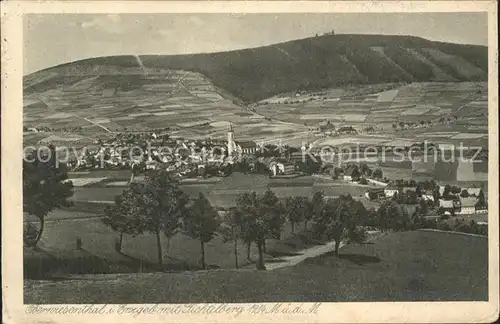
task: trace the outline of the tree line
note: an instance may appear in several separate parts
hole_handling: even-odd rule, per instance
[[[335,242],[335,255],[338,255],[341,242],[363,242],[366,237],[366,229],[371,228],[383,231],[402,231],[437,226],[425,220],[427,206],[422,204],[412,211],[395,200],[384,201],[378,210],[373,209],[367,210],[363,204],[348,194],[326,200],[322,192],[316,192],[312,197],[290,196],[282,202],[269,188],[262,194],[250,192],[239,195],[234,206],[221,217],[202,192],[193,200],[180,189],[178,180],[170,173],[161,169],[153,171],[147,175],[144,182],[133,184],[116,197],[114,204],[106,208],[102,222],[118,233],[119,237],[115,243],[115,249],[121,253],[124,234],[134,237],[146,233],[155,235],[158,261],[159,266],[163,264],[163,247],[162,240],[166,238],[166,253],[170,253],[170,241],[174,235],[181,233],[199,241],[201,268],[206,269],[205,254],[206,244],[217,236],[222,236],[225,242],[232,241],[234,245],[235,263],[238,268],[238,242],[242,241],[247,246],[247,258],[250,259],[250,245],[255,244],[258,251],[257,269],[265,269],[264,258],[266,251],[266,239],[281,239],[284,223],[289,222],[294,233],[299,223],[304,222],[304,230],[310,230],[319,238]],[[73,193],[73,185],[68,179],[64,165],[56,166],[54,159],[43,162],[34,157],[33,162],[23,162],[23,202],[24,212],[37,217],[40,222],[39,228],[26,225],[24,235],[25,245],[36,247],[43,234],[45,219],[49,212],[55,209],[70,205],[68,199]]]
[[[192,201],[179,188],[178,183],[171,174],[163,170],[156,170],[148,175],[143,183],[134,184],[116,197],[115,204],[106,209],[103,223],[119,233],[119,239],[116,244],[116,250],[121,252],[123,235],[135,236],[148,232],[155,235],[156,239],[159,265],[163,264],[162,237],[167,239],[167,253],[169,253],[170,239],[179,232],[200,241],[201,263],[202,268],[206,269],[205,254],[205,244],[220,234],[226,242],[233,241],[236,267],[238,267],[238,241],[243,241],[247,248],[247,259],[250,259],[250,246],[255,243],[258,251],[257,269],[265,269],[264,256],[266,249],[266,239],[281,239],[284,223],[289,222],[294,234],[298,223],[304,222],[304,230],[309,229],[328,240],[334,240],[336,244],[335,251],[337,255],[341,240],[360,241],[364,236],[364,230],[360,225],[368,212],[363,204],[349,196],[342,196],[335,199],[325,200],[322,192],[315,193],[311,198],[298,196],[288,198],[282,202],[269,188],[264,193],[248,192],[238,196],[235,206],[226,211],[225,215],[221,217],[205,196],[201,193]],[[309,223],[313,224],[312,228],[307,227]]]
[[[335,199],[325,200],[322,192],[315,193],[311,198],[298,196],[281,201],[277,197],[270,189],[261,194],[250,192],[242,194],[237,198],[235,206],[227,211],[223,217],[219,217],[218,212],[201,192],[196,199],[191,199],[180,189],[178,180],[169,172],[160,169],[150,172],[142,183],[134,183],[115,198],[115,203],[105,209],[102,223],[120,234],[115,243],[115,250],[121,252],[124,234],[134,237],[146,233],[154,234],[156,241],[158,264],[163,265],[163,239],[167,240],[166,249],[168,254],[172,237],[180,232],[200,242],[201,262],[202,269],[206,267],[205,256],[206,243],[221,234],[225,241],[234,240],[236,252],[240,240],[247,245],[247,259],[252,244],[256,245],[259,252],[257,268],[264,269],[264,254],[266,250],[266,239],[280,239],[285,222],[289,222],[294,233],[298,224],[304,221],[304,229],[313,231],[318,235],[337,242],[336,254],[340,243],[344,238],[353,239],[360,235],[360,223],[367,212],[362,203],[354,200],[351,196],[342,196]],[[26,213],[36,216],[40,222],[38,229],[32,225],[25,227],[24,237],[26,245],[36,247],[44,232],[45,217],[54,209],[72,205],[67,199],[73,195],[73,185],[68,179],[67,172],[63,164],[57,165],[53,158],[44,163],[34,156],[31,162],[24,161],[23,170],[23,206]]]

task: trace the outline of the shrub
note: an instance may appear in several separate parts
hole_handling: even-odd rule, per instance
[[[452,229],[451,227],[448,223],[444,222],[439,222],[437,225],[437,229],[446,231],[450,231]]]
[[[32,246],[35,244],[37,235],[38,235],[38,231],[37,227],[30,222],[24,224],[23,235],[23,240],[25,245],[28,246]]]

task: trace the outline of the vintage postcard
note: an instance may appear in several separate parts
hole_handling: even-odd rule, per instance
[[[171,2],[95,1],[55,2],[7,1],[2,3],[2,236],[3,319],[7,323],[485,323],[499,318],[498,58],[496,1],[347,1],[319,2],[187,1]]]

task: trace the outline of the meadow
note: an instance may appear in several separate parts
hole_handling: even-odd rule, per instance
[[[235,206],[238,195],[248,192],[254,191],[259,194],[264,193],[269,187],[278,197],[283,199],[290,196],[304,196],[311,197],[315,192],[323,191],[326,196],[335,197],[344,194],[350,194],[354,197],[361,197],[367,189],[363,186],[342,181],[309,176],[287,179],[272,179],[268,175],[254,174],[246,174],[235,172],[228,177],[216,178],[210,178],[203,181],[187,179],[181,182],[180,188],[191,197],[196,198],[199,193],[203,193],[215,207],[226,208]],[[120,194],[128,185],[130,175],[129,171],[93,171],[89,173],[70,173],[70,179],[75,183],[74,193],[70,200],[76,202],[109,203],[113,202],[115,196]]]
[[[233,270],[168,273],[95,275],[79,275],[55,282],[40,280],[26,280],[24,284],[24,302],[28,304],[38,303],[168,303],[233,302],[269,302],[400,301],[486,301],[488,297],[488,238],[468,236],[462,234],[419,231],[387,233],[366,244],[344,246],[338,258],[329,254],[309,259],[295,266],[271,271]]]

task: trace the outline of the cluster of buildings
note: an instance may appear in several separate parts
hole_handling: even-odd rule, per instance
[[[365,193],[366,197],[370,199],[379,198],[392,198],[395,196],[412,192],[418,193],[416,197],[418,201],[423,200],[429,202],[433,202],[437,207],[442,209],[445,214],[458,215],[469,215],[483,213],[487,213],[487,206],[485,194],[482,188],[459,188],[457,190],[445,192],[445,186],[439,186],[439,196],[438,201],[435,201],[438,195],[435,195],[434,192],[427,190],[428,191],[419,192],[416,186],[410,187],[403,187],[392,185],[391,184],[384,187],[375,188],[371,188]]]
[[[138,165],[147,169],[156,169],[164,166],[168,171],[177,171],[182,174],[201,172],[206,169],[207,164],[219,167],[234,163],[239,156],[256,154],[258,147],[254,141],[235,141],[234,131],[231,125],[227,135],[227,141],[221,140],[194,140],[172,139],[165,135],[153,133],[122,134],[106,142],[96,142],[97,146],[86,151],[69,159],[68,166],[75,168],[88,168],[92,169],[103,168],[132,168]]]
[[[351,126],[341,126],[337,128],[328,120],[318,123],[316,131],[328,135],[340,135],[353,134],[357,134],[357,130]]]
[[[440,192],[439,207],[442,207],[446,213],[464,215],[476,214],[481,213],[487,213],[487,207],[486,200],[484,192],[482,188],[462,188],[459,193],[449,193],[446,197],[442,197],[445,190],[445,186],[440,186],[439,191]]]

